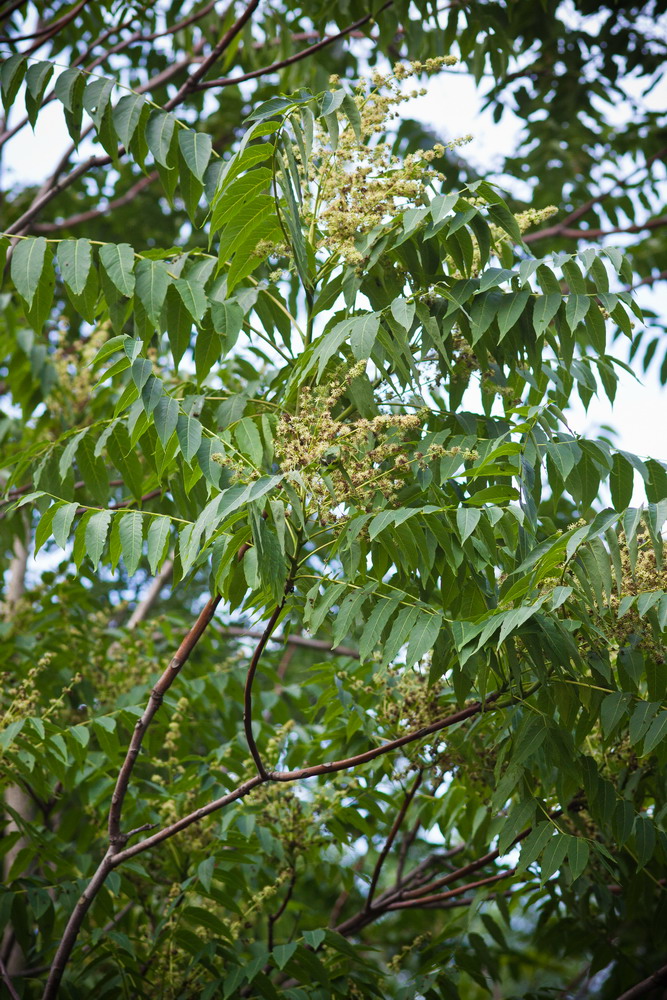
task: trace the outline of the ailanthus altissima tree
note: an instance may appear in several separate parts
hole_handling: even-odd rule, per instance
[[[2,548],[5,555],[1,769],[4,797],[1,981],[8,997],[274,998],[644,996],[662,981],[667,789],[667,596],[661,532],[667,513],[667,468],[571,430],[569,400],[615,393],[622,340],[642,330],[631,263],[606,242],[533,255],[530,237],[558,224],[560,205],[510,206],[497,186],[477,177],[451,184],[466,137],[414,137],[408,147],[394,120],[412,87],[459,64],[443,43],[472,59],[465,35],[443,29],[430,4],[387,3],[353,20],[344,3],[266,11],[255,1],[216,10],[216,3],[4,5],[3,144],[57,105],[73,142],[40,190],[17,185],[2,204],[4,279],[2,298]],[[500,75],[509,65],[506,36],[491,56]]]

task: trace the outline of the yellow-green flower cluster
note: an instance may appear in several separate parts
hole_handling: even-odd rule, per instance
[[[284,413],[278,425],[275,441],[275,454],[283,472],[298,472],[318,510],[318,516],[323,523],[328,523],[333,510],[340,505],[353,505],[364,508],[369,507],[377,493],[390,497],[402,486],[409,463],[403,454],[404,448],[402,437],[406,431],[417,430],[422,423],[419,415],[383,415],[351,422],[340,421],[331,414],[348,385],[364,366],[362,362],[350,369],[346,378],[315,390],[306,387],[301,391],[298,410],[295,414]]]

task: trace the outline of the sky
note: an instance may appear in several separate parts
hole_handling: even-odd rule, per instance
[[[426,81],[427,94],[402,105],[402,114],[419,120],[432,127],[447,140],[472,133],[473,140],[460,151],[475,166],[483,169],[491,181],[500,168],[502,156],[515,148],[522,123],[507,108],[499,123],[494,122],[490,112],[482,110],[483,98],[470,75],[453,68]],[[617,431],[616,446],[645,457],[650,456],[667,461],[667,391],[660,386],[656,370],[663,352],[658,351],[658,357],[646,375],[637,368],[637,378],[621,371],[617,396],[613,408],[606,398],[593,399],[587,411],[576,400],[570,412],[570,427],[581,433],[596,434],[602,426],[611,426]],[[13,180],[24,183],[40,182],[55,165],[69,142],[59,103],[54,101],[40,116],[35,134],[27,127],[9,143],[3,169]],[[667,291],[646,287],[639,290],[640,305],[651,307],[662,315],[667,314]],[[651,106],[662,109],[667,105],[667,80],[650,95]],[[623,360],[627,360],[627,341],[617,341],[613,348]],[[87,155],[93,147],[83,142],[80,151],[81,156]],[[620,104],[615,113],[621,118],[626,111]],[[635,502],[641,502],[642,493],[638,490]],[[540,207],[538,188],[536,206]],[[410,90],[415,84],[407,82]],[[4,184],[11,178],[4,176]]]

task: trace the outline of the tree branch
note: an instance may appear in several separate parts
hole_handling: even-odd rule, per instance
[[[358,659],[360,655],[358,651],[349,647],[343,646],[332,647],[329,642],[291,633],[288,635],[272,636],[270,641],[317,650],[321,650],[337,655]],[[259,630],[237,626],[220,625],[219,629],[222,633],[239,637],[260,638],[263,633]]]
[[[241,16],[224,34],[209,55],[192,75],[188,77],[175,96],[163,106],[166,111],[171,110],[183,101],[188,94],[194,91],[198,83],[211,67],[220,57],[249,20],[259,4],[259,0],[250,0],[245,10]],[[231,1],[229,9],[234,5]]]
[[[127,754],[119,773],[110,808],[108,826],[110,849],[112,851],[125,844],[128,836],[123,834],[120,827],[122,807],[134,766],[142,744],[145,733],[162,703],[165,694],[171,686],[209,624],[221,599],[220,595],[215,595],[209,599],[195,623],[183,640],[172,659],[153,689],[143,714],[136,724]]]
[[[366,903],[366,910],[370,909],[377,884],[384,862],[390,850],[396,836],[404,820],[409,807],[422,781],[423,773],[420,769],[412,786],[406,795],[375,865],[368,892]]]
[[[648,977],[637,984],[617,997],[617,1000],[636,1000],[652,991],[655,987],[663,985],[667,983],[667,964],[657,970]]]
[[[571,229],[564,226],[555,226],[523,237],[524,243],[530,243],[549,236],[558,236],[573,239],[595,239],[615,234],[626,233],[630,234],[660,228],[667,225],[667,216],[661,216],[642,223],[634,224],[624,227],[615,227],[608,229]]]
[[[274,72],[293,64],[330,45],[353,32],[369,21],[374,19],[387,8],[393,4],[393,0],[387,0],[377,11],[366,15],[334,35],[326,36],[318,42],[291,56],[256,70],[233,77],[225,77],[199,84],[196,89],[201,90],[230,86]]]
[[[153,171],[148,175],[141,178],[122,195],[110,201],[102,208],[94,209],[74,215],[56,222],[38,223],[31,227],[35,233],[46,234],[68,229],[93,220],[125,206],[157,179],[158,175],[157,171]]]
[[[11,979],[3,961],[0,957],[0,977],[5,984],[8,991],[8,996],[13,1000],[20,1000],[19,995],[14,987]]]
[[[259,774],[264,780],[268,780],[269,776],[261,758],[252,730],[252,687],[258,664],[262,654],[285,604],[285,597],[280,604],[276,606],[262,634],[256,647],[247,672],[244,691],[244,707],[243,720],[246,739],[252,756]]]

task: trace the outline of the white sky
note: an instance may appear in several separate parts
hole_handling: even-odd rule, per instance
[[[457,69],[429,79],[427,95],[402,105],[403,116],[416,118],[431,126],[446,140],[471,133],[474,141],[461,149],[461,155],[488,174],[490,180],[501,165],[502,155],[514,149],[522,125],[508,108],[499,123],[494,122],[490,113],[480,111],[483,101],[471,77]],[[666,393],[659,384],[657,370],[664,354],[664,348],[658,350],[656,359],[646,376],[636,367],[640,381],[622,372],[613,411],[606,398],[592,400],[587,415],[582,405],[575,402],[571,411],[570,427],[582,433],[596,433],[601,425],[611,425],[618,431],[617,446],[641,455],[667,460],[667,436],[663,428],[667,425]],[[27,126],[6,146],[3,185],[10,179],[22,183],[40,182],[55,165],[69,141],[64,126],[61,106],[54,101],[40,116],[35,135]],[[667,292],[646,288],[640,290],[640,304],[649,305],[663,316],[667,311]],[[667,83],[649,96],[652,108],[667,106]],[[627,360],[627,340],[617,342],[614,348],[622,360]],[[80,152],[83,157],[93,148],[83,142]],[[634,502],[640,502],[643,494],[638,491]],[[538,188],[536,200],[537,208],[541,205]],[[20,114],[20,100],[13,114]],[[619,107],[615,114],[622,116],[623,108]],[[645,344],[650,338],[650,333],[644,336]]]

